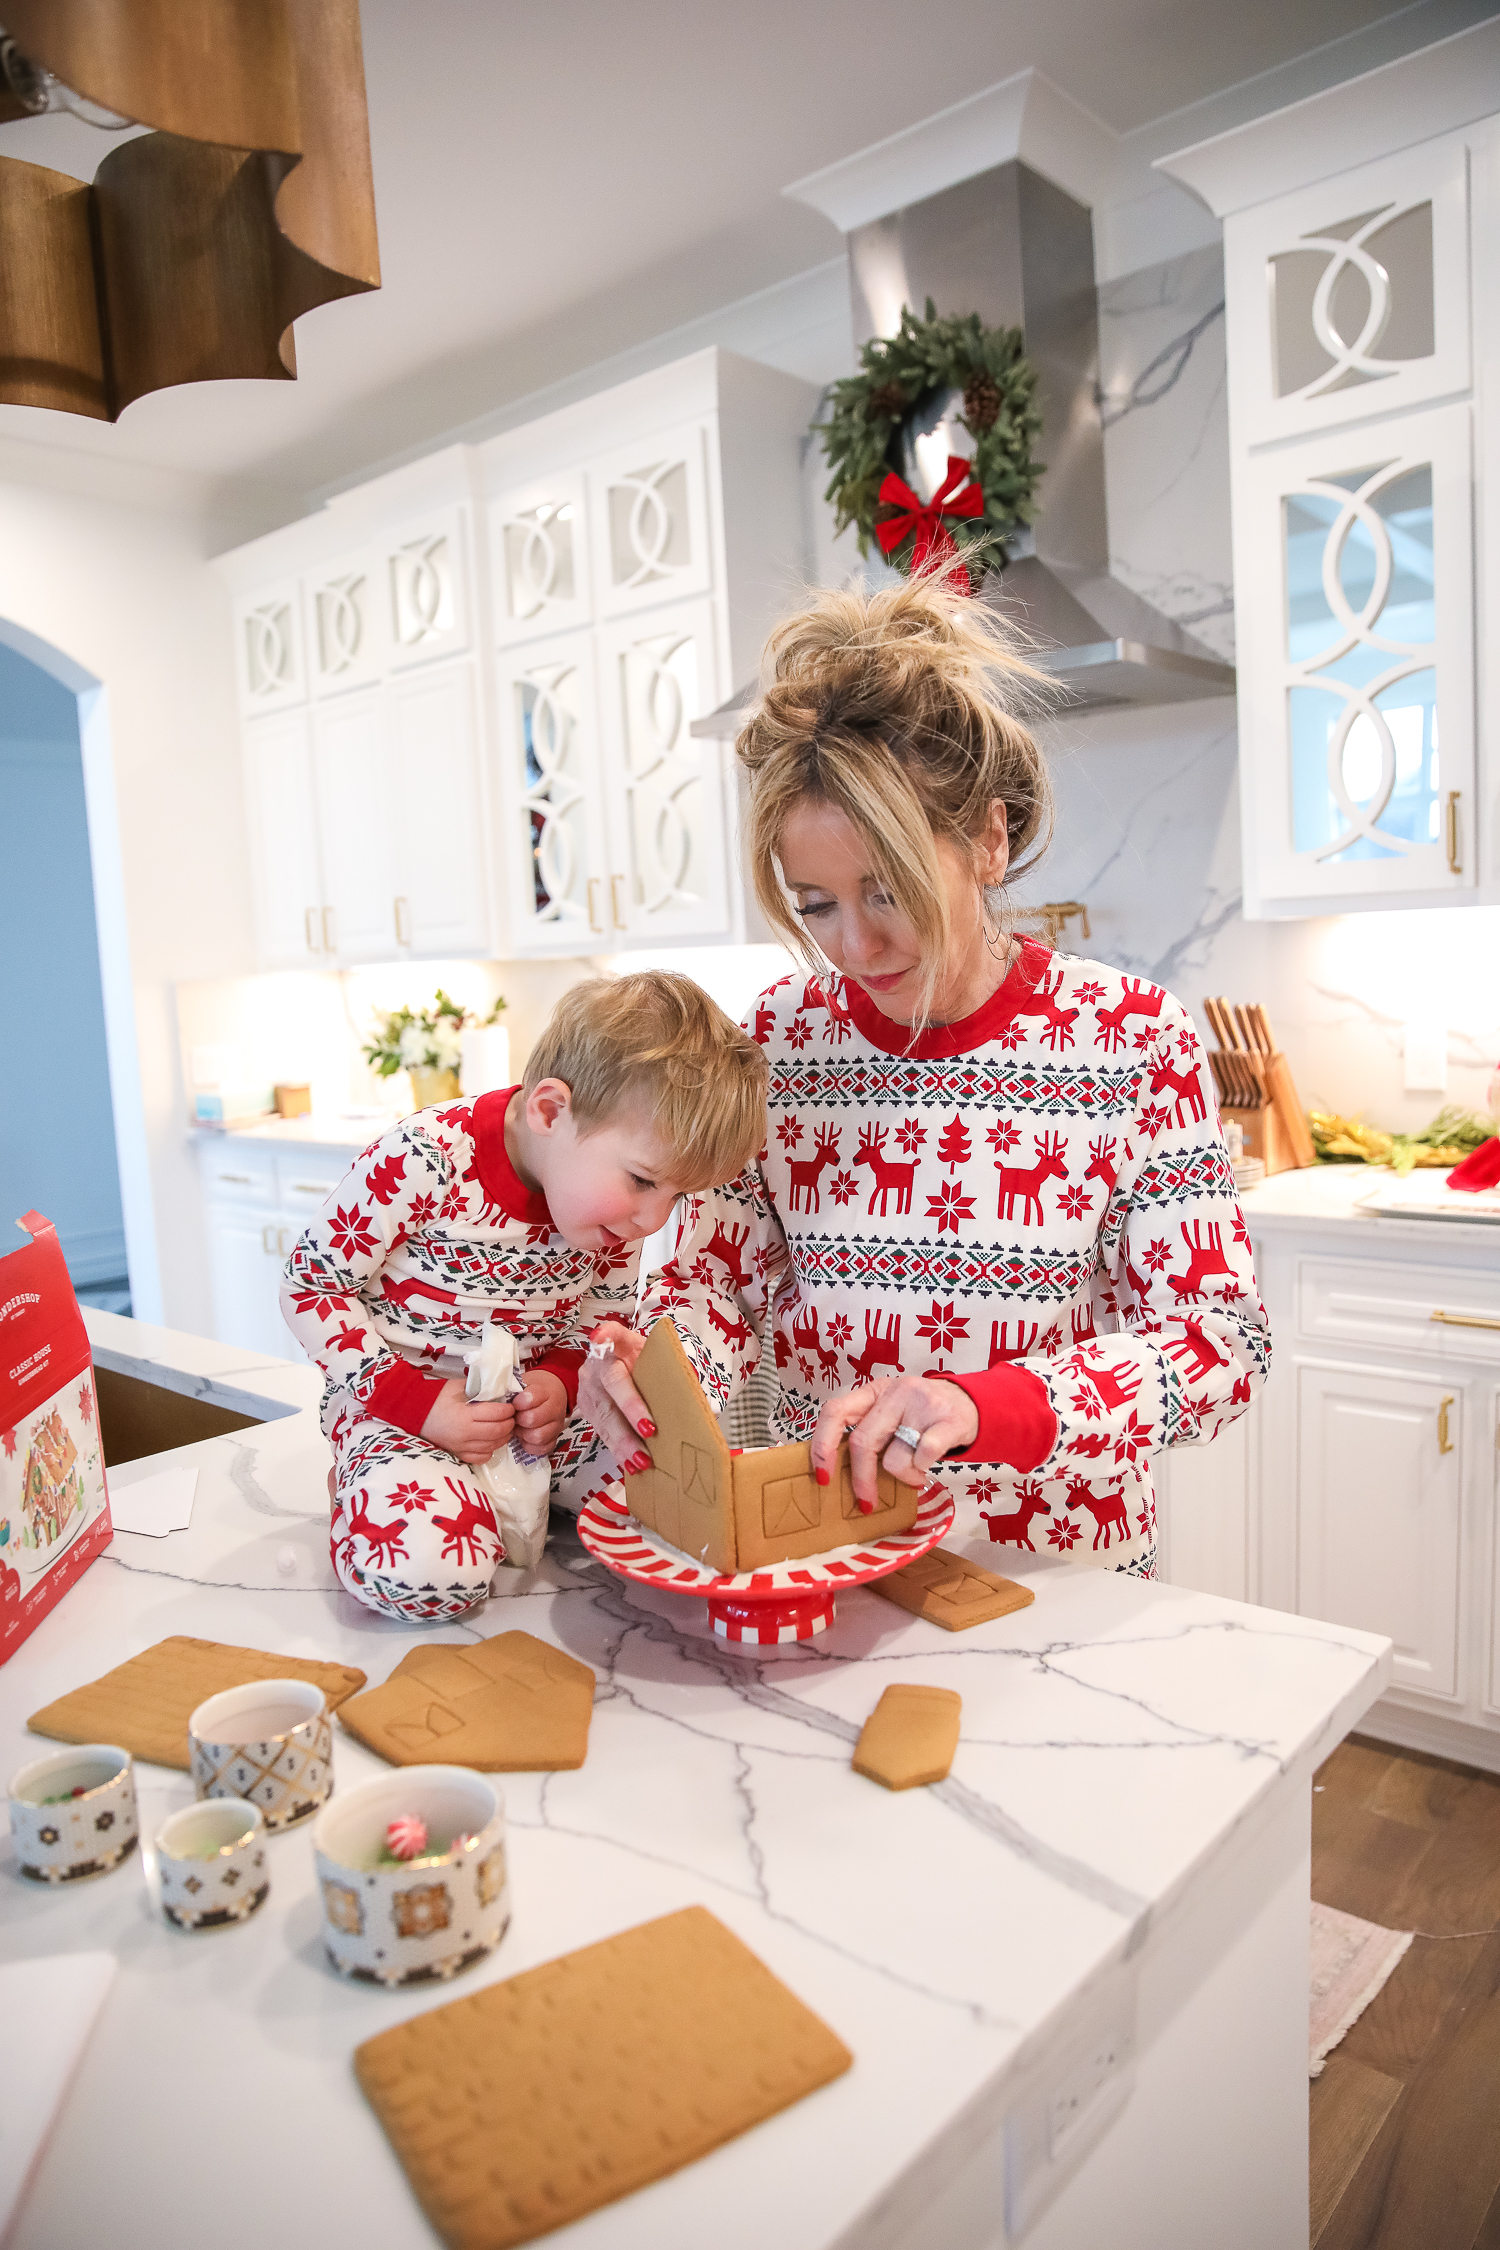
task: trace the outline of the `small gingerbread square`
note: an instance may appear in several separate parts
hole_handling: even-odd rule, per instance
[[[950,1631],[960,1631],[1029,1606],[1035,1598],[1031,1589],[993,1573],[966,1558],[939,1547],[873,1584],[873,1591],[911,1613]]]
[[[962,1697],[955,1691],[912,1683],[887,1686],[863,1728],[852,1758],[855,1770],[894,1791],[931,1784],[947,1777],[958,1744]]]

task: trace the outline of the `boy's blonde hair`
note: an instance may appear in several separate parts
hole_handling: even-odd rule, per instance
[[[950,939],[948,904],[934,840],[943,836],[972,858],[998,799],[1007,813],[1010,876],[1036,861],[1051,838],[1052,800],[1045,762],[1021,714],[1042,707],[1050,680],[1022,655],[1018,638],[990,606],[928,575],[871,594],[858,589],[824,591],[777,628],[766,647],[763,697],[737,740],[737,752],[752,781],[748,844],[756,892],[766,918],[814,968],[821,960],[786,894],[777,863],[783,825],[793,806],[804,799],[829,804],[846,814],[869,852],[871,867],[917,936],[925,975],[922,1017],[929,1012]]]
[[[570,1088],[573,1114],[583,1132],[600,1127],[624,1110],[640,1109],[672,1157],[672,1176],[688,1189],[715,1186],[733,1178],[757,1155],[765,1139],[767,1066],[763,1051],[686,975],[653,970],[583,982],[564,994],[530,1056],[523,1081],[527,1096],[546,1078],[560,1079]]]

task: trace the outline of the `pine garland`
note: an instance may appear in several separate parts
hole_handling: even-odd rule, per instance
[[[1035,402],[1037,373],[1025,357],[1020,328],[985,328],[977,314],[938,317],[930,297],[922,320],[904,307],[896,336],[871,339],[860,352],[860,372],[830,386],[828,415],[814,424],[833,473],[824,497],[836,509],[836,532],[855,526],[861,555],[869,554],[878,517],[898,511],[881,507],[879,489],[888,471],[899,468],[899,437],[904,422],[937,391],[957,386],[964,394],[963,426],[974,440],[972,472],[984,498],[983,516],[944,522],[975,581],[1005,565],[1007,540],[1036,516],[1033,494],[1045,466],[1031,455],[1042,424]],[[909,574],[916,543],[913,533],[887,559]]]

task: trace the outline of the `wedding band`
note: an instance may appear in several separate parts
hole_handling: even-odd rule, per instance
[[[908,1423],[903,1423],[896,1426],[893,1435],[896,1439],[907,1445],[914,1453],[921,1442],[922,1433]]]

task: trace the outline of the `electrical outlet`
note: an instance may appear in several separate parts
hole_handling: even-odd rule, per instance
[[[1005,2140],[1005,2219],[1008,2239],[1015,2242],[1028,2231],[1125,2107],[1134,2083],[1135,2037],[1135,1978],[1123,1972],[1094,2000],[1091,2025],[1065,2044],[1038,2074],[1034,2090],[1007,2116]]]
[[[1428,1021],[1407,1022],[1403,1030],[1404,1084],[1407,1091],[1446,1092],[1448,1083],[1447,1049],[1448,1031],[1446,1024],[1434,1024]]]

